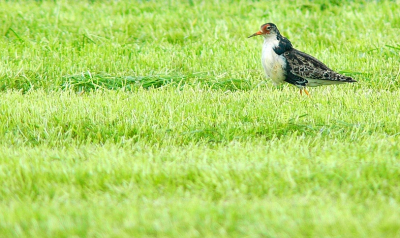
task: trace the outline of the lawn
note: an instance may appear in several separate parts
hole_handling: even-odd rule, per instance
[[[400,237],[400,43],[400,14],[399,1],[211,1],[0,1],[0,237]],[[260,60],[262,37],[246,39],[265,22],[273,22],[295,47],[316,57],[333,69],[356,79],[356,84],[329,86],[309,89],[311,97],[301,96],[297,88],[290,85],[275,87],[264,75]]]

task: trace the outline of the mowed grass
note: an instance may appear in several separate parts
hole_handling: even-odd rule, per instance
[[[250,2],[244,1],[186,1],[48,2],[0,2],[0,46],[2,50],[0,57],[0,237],[400,237],[400,103],[399,77],[400,48],[398,37],[400,30],[400,10],[398,1],[287,1]],[[296,47],[315,56],[332,68],[355,78],[360,83],[310,89],[311,97],[300,96],[297,88],[287,85],[276,89],[264,76],[260,61],[262,38],[245,39],[266,22],[274,22]]]

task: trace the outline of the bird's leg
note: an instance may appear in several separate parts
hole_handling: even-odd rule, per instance
[[[309,98],[310,96],[310,95],[306,88],[304,88],[304,91]]]
[[[310,97],[310,95],[307,89],[305,88],[300,88],[300,95],[302,95],[304,89],[305,94],[309,97]]]

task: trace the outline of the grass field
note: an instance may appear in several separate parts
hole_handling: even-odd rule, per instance
[[[400,237],[400,14],[399,1],[262,1],[183,1],[80,1],[0,2],[0,237]],[[311,97],[300,96],[297,88],[287,85],[276,88],[264,75],[260,60],[262,38],[245,38],[259,30],[260,24],[273,21],[296,48],[315,56],[337,71],[355,78],[359,83],[310,89]]]

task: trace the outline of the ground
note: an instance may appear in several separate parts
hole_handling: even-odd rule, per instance
[[[398,42],[400,31],[400,1],[294,1],[283,3],[279,1],[258,2],[242,1],[123,1],[28,2],[0,2],[0,49],[0,194],[0,237],[330,237],[400,237],[400,105],[397,101],[400,97],[400,46]],[[247,39],[265,22],[273,22],[295,47],[316,57],[333,69],[356,79],[358,84],[330,86],[310,89],[311,97],[300,96],[297,88],[290,85],[276,87],[264,76],[260,58],[262,37]]]

